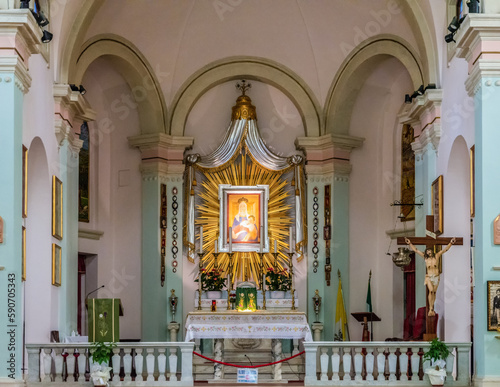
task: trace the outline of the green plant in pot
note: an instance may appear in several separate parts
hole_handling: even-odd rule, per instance
[[[430,382],[434,386],[443,386],[446,375],[446,370],[445,368],[447,359],[450,354],[450,351],[446,344],[435,337],[430,343],[431,344],[428,350],[424,354],[424,360],[429,360],[431,363],[431,367],[425,370],[425,373],[429,375]]]
[[[112,368],[108,366],[111,357],[113,353],[113,348],[116,348],[116,343],[95,342],[91,344],[90,352],[92,356],[92,360],[94,364],[91,371],[91,376],[94,386],[102,386],[107,385],[107,383],[110,378],[110,371]]]

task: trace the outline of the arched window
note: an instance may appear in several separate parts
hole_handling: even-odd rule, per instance
[[[90,167],[89,158],[90,154],[89,139],[89,130],[87,122],[83,122],[80,129],[79,139],[83,141],[83,144],[79,154],[79,204],[78,202],[79,221],[84,222],[89,222],[89,165]]]
[[[458,20],[464,16],[464,4],[463,0],[457,0],[456,5],[456,16]]]
[[[403,127],[401,141],[401,203],[415,203],[415,156],[411,145],[414,141],[414,129],[409,125],[405,124]],[[413,220],[415,217],[415,213],[414,206],[401,206],[401,212],[404,217],[400,220],[404,221]]]

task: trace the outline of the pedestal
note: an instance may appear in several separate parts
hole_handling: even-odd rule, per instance
[[[321,332],[322,332],[324,328],[324,324],[320,322],[314,322],[312,325],[313,336],[313,340],[316,341],[321,341]]]

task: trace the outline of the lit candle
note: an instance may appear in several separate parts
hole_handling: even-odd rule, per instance
[[[277,241],[275,238],[274,243],[274,252],[277,253]]]
[[[292,247],[293,243],[291,242],[293,242],[292,227],[290,227],[289,232],[289,253],[291,254],[293,251]]]
[[[202,254],[203,252],[203,226],[200,226],[200,238],[199,253]]]
[[[229,227],[229,252],[231,255],[232,251],[232,227]]]

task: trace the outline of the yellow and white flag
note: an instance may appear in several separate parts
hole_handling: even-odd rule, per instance
[[[335,339],[338,341],[349,341],[349,332],[347,322],[347,316],[344,303],[341,280],[340,275],[339,276],[339,285],[338,289],[336,306],[335,327]]]

